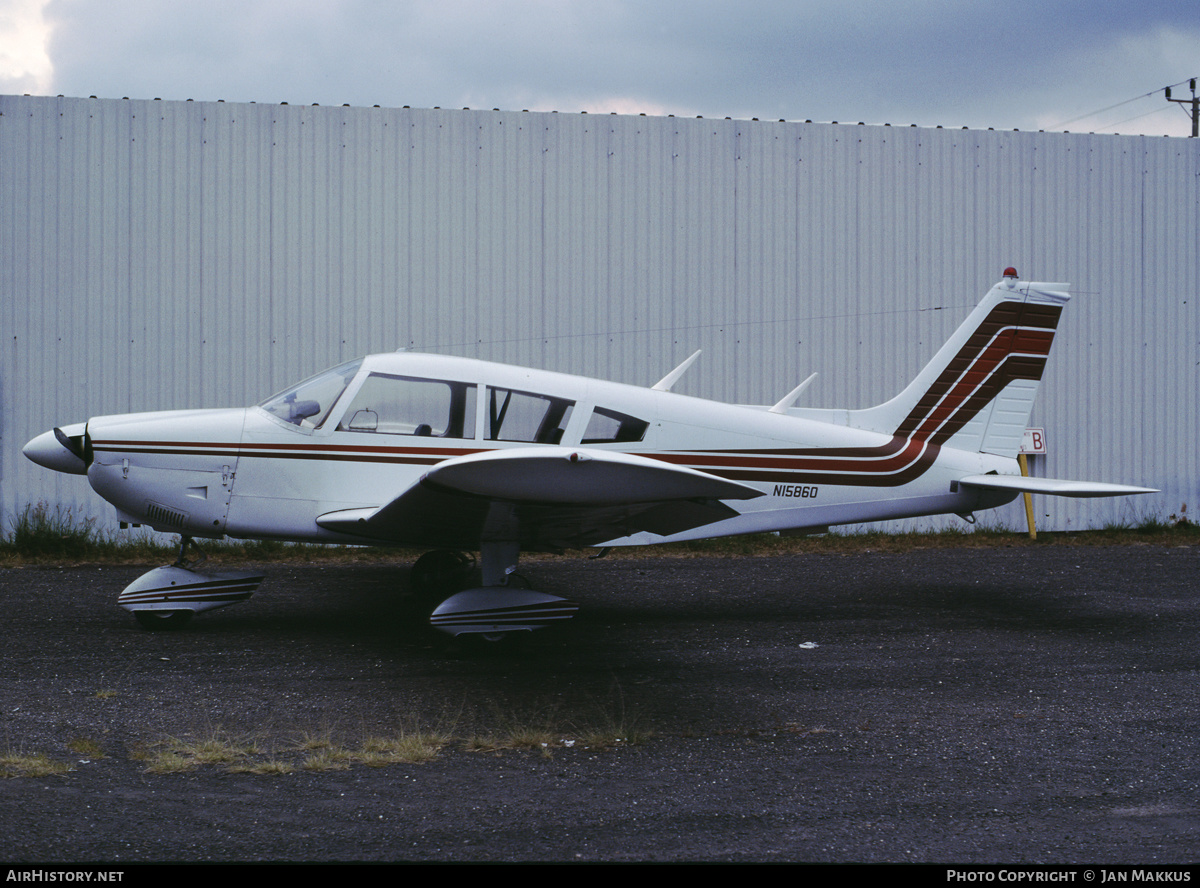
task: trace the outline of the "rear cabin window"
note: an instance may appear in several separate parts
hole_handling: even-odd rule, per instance
[[[373,373],[364,381],[338,427],[341,431],[447,438],[475,438],[476,386],[466,383],[404,377]]]
[[[598,407],[593,410],[582,440],[581,444],[627,443],[643,441],[649,422],[612,410]]]
[[[490,440],[553,444],[560,443],[574,406],[574,401],[549,396],[503,389],[489,388],[488,393],[486,439]]]

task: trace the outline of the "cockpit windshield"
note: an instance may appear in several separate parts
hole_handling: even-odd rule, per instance
[[[355,376],[362,362],[361,358],[322,372],[260,403],[260,407],[282,420],[302,428],[316,428],[322,424],[337,401]]]

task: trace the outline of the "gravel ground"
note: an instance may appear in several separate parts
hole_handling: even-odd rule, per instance
[[[266,565],[264,586],[249,603],[201,616],[184,632],[146,633],[113,604],[119,591],[145,569],[104,567],[0,570],[8,617],[0,658],[1,748],[71,764],[67,774],[0,779],[0,860],[29,861],[801,861],[1180,863],[1200,860],[1200,693],[1197,689],[1200,548],[1039,547],[748,558],[545,560],[522,566],[534,587],[579,601],[580,616],[512,648],[478,650],[433,639],[406,593],[405,565]],[[315,767],[310,756],[320,739],[342,749],[436,727],[454,739],[428,763]],[[231,773],[225,764],[203,764],[168,774],[147,771],[174,738],[254,739],[254,759],[290,764],[282,773]],[[533,749],[493,748],[538,729]]]

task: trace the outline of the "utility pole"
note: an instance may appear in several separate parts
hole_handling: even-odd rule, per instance
[[[1192,128],[1191,137],[1196,138],[1200,133],[1200,98],[1197,97],[1196,89],[1197,79],[1192,77],[1189,84],[1192,95],[1192,99],[1173,99],[1171,96],[1171,87],[1165,87],[1165,97],[1167,101],[1176,103],[1181,105],[1190,104],[1191,108],[1190,112],[1185,108],[1185,113],[1188,113],[1192,121]]]

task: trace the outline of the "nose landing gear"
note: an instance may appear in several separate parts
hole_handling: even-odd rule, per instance
[[[263,575],[242,571],[198,572],[195,567],[204,563],[208,558],[189,535],[182,536],[178,559],[172,565],[157,568],[144,574],[124,589],[118,598],[118,606],[132,612],[141,627],[152,630],[177,630],[187,625],[196,613],[248,600],[264,579]],[[189,547],[196,549],[200,556],[189,562],[187,555]]]

